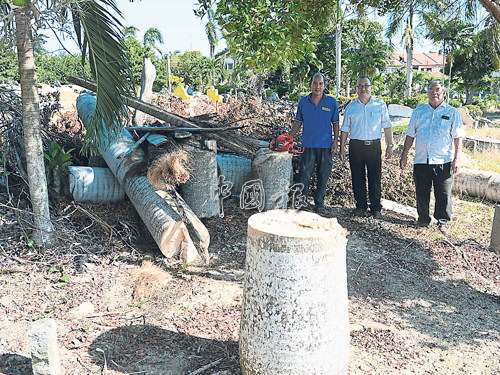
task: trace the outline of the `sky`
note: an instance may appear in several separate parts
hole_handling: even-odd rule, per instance
[[[123,27],[134,26],[139,29],[137,39],[142,42],[144,32],[149,28],[153,27],[159,29],[163,36],[164,44],[158,46],[164,54],[178,50],[182,53],[188,51],[200,51],[204,56],[209,56],[209,45],[205,31],[206,17],[202,20],[195,16],[193,10],[197,8],[195,0],[144,0],[131,2],[127,0],[115,0],[124,18],[122,22]],[[438,49],[430,41],[424,40],[415,42],[415,53],[434,51]],[[45,46],[49,52],[57,52],[61,47],[56,38],[50,35],[49,41]],[[72,54],[79,51],[75,43],[68,41],[64,41],[64,45]],[[400,39],[395,39],[396,53],[405,53],[404,49],[399,43]],[[227,46],[223,39],[216,48],[216,54]],[[377,20],[385,27],[383,18]]]
[[[180,50],[182,53],[188,51],[200,51],[204,56],[209,56],[209,43],[205,31],[206,17],[201,20],[194,15],[193,9],[196,9],[196,0],[147,0],[135,1],[132,3],[128,0],[116,0],[118,6],[124,18],[121,22],[124,27],[131,26],[135,26],[139,31],[136,38],[142,43],[144,32],[151,27],[159,29],[163,36],[164,44],[158,46],[164,54],[170,51]],[[50,37],[49,43],[45,45],[46,49],[50,52],[54,52],[60,48],[56,38]],[[65,46],[73,53],[79,52],[76,44],[64,41]],[[226,47],[225,41],[221,41],[216,49],[216,53]]]

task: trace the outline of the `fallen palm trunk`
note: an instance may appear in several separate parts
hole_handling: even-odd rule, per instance
[[[493,172],[477,170],[463,169],[455,175],[452,187],[455,192],[466,194],[487,199],[493,201],[500,202],[500,174]]]
[[[170,123],[172,126],[190,128],[200,128],[201,126],[183,117],[161,109],[153,105],[128,97],[124,97],[127,101],[127,105],[135,109],[139,110],[160,120]],[[254,159],[257,148],[256,146],[242,137],[235,134],[228,133],[224,134],[216,134],[212,133],[209,138],[216,140],[218,145],[234,152],[246,158]],[[97,88],[95,84],[75,76],[69,76],[68,81],[92,91],[96,92]],[[208,126],[214,126],[218,127],[220,125],[207,122],[202,123]]]
[[[91,202],[95,203],[106,202],[116,202],[124,199],[125,195],[125,191],[113,174],[109,168],[74,166],[69,166],[69,194],[71,199],[77,202]]]
[[[181,259],[191,263],[199,255],[204,262],[208,264],[208,249],[210,237],[208,231],[192,211],[182,200],[181,196],[177,197],[192,224],[193,223],[191,233],[182,219],[175,204],[171,204],[174,198],[168,197],[169,193],[158,191],[154,188],[146,177],[137,175],[136,170],[140,168],[145,158],[143,151],[138,147],[132,153],[127,153],[135,144],[133,137],[124,129],[118,139],[101,151],[103,157],[120,184],[124,187],[125,191],[164,255],[168,257],[172,257],[181,254]],[[95,106],[95,97],[87,93],[80,95],[77,99],[77,107],[80,118],[85,127],[89,125]],[[193,241],[197,242],[198,248],[202,249],[202,254],[199,254]],[[119,158],[124,154],[128,156]]]

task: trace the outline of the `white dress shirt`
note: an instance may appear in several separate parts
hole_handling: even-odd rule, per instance
[[[457,109],[447,104],[443,100],[443,103],[435,109],[428,104],[414,110],[412,114],[406,135],[415,139],[415,164],[442,164],[451,162],[453,158],[454,138],[464,138],[465,132],[461,116]]]
[[[369,102],[365,105],[358,99],[347,106],[345,110],[342,126],[340,130],[346,132],[350,133],[350,138],[353,139],[368,141],[382,138],[382,128],[392,127],[389,117],[387,106],[385,102],[379,99],[371,97]]]

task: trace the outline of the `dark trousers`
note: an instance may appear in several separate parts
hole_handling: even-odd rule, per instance
[[[297,179],[297,183],[302,183],[304,187],[303,194],[306,198],[308,195],[310,180],[316,166],[317,180],[317,187],[314,196],[314,201],[316,208],[324,207],[324,200],[326,193],[327,182],[330,176],[333,164],[332,154],[330,148],[305,148],[304,152],[301,156],[299,169],[299,173]]]
[[[431,189],[434,185],[435,206],[434,217],[441,223],[445,223],[450,220],[452,212],[452,189],[453,175],[451,167],[451,162],[437,165],[423,164],[414,164],[414,179],[416,190],[416,194],[418,217],[418,222],[424,224],[430,223],[431,219],[429,213],[429,208]]]
[[[368,178],[368,190],[370,202],[370,208],[372,212],[381,211],[381,147],[380,140],[374,140],[372,144],[368,145],[363,141],[351,139],[349,143],[349,158],[351,173],[354,197],[356,201],[356,207],[365,210],[368,208],[366,186],[366,174]]]

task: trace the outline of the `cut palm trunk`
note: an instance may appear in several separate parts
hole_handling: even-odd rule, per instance
[[[146,177],[139,174],[138,170],[144,170],[145,155],[141,148],[137,148],[132,152],[127,152],[135,146],[134,138],[124,129],[116,141],[111,142],[101,153],[113,174],[124,188],[129,198],[164,255],[170,257],[180,255],[182,260],[191,263],[199,259],[208,264],[209,232],[183,200],[179,199],[182,211],[188,213],[187,225],[179,213],[179,208],[171,202],[178,197],[171,197],[177,193],[165,192],[165,196],[161,196]],[[80,119],[85,126],[89,125],[95,106],[95,97],[85,92],[77,98],[77,107]]]
[[[264,210],[281,209],[287,208],[288,194],[293,171],[292,166],[292,154],[285,152],[278,152],[267,150],[260,150],[257,154],[256,158],[252,161],[252,180],[261,183],[265,193],[265,199]]]
[[[217,156],[216,141],[204,141],[210,146],[208,150],[204,150],[190,146],[184,146],[183,148],[188,154],[190,158],[189,166],[190,172],[190,177],[188,181],[180,186],[180,193],[190,207],[199,218],[209,218],[219,215],[219,207]]]
[[[139,99],[146,103],[150,103],[152,97],[153,89],[152,91],[154,81],[156,76],[156,69],[152,63],[150,58],[145,58],[142,72],[141,77],[141,91]],[[140,127],[143,126],[145,114],[143,112],[136,110],[134,114],[132,122],[134,126]]]

